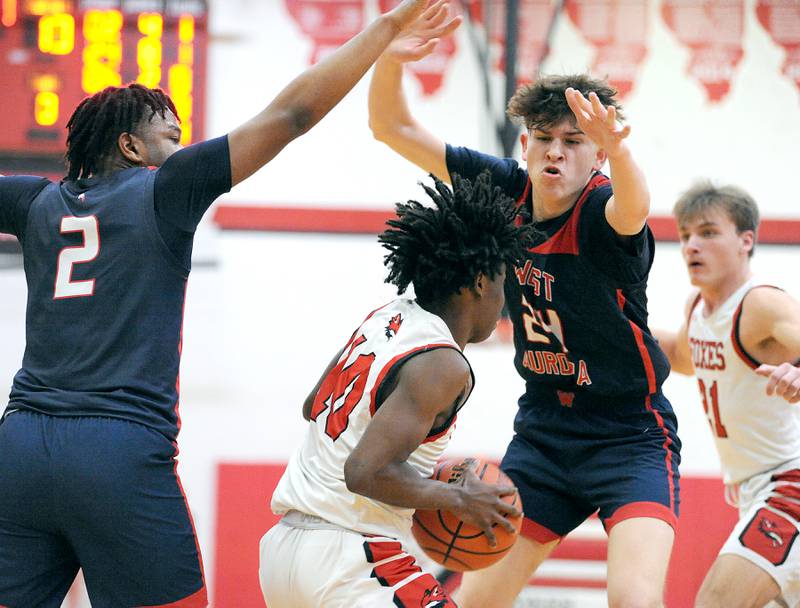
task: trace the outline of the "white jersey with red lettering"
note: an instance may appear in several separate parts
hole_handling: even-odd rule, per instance
[[[720,458],[725,484],[732,485],[800,457],[800,407],[791,404],[779,397],[766,395],[767,378],[757,375],[754,370],[761,364],[744,349],[739,339],[739,322],[744,298],[750,290],[763,284],[752,278],[745,283],[711,314],[707,315],[703,300],[699,295],[689,316],[688,337],[703,405],[713,433]]]
[[[418,354],[440,348],[449,348],[461,351],[444,321],[409,299],[398,299],[373,312],[353,334],[338,362],[324,380],[314,400],[309,428],[303,445],[292,457],[272,497],[272,509],[277,515],[295,511],[320,518],[347,530],[393,538],[405,538],[410,529],[413,510],[393,506],[350,492],[345,485],[344,463],[358,443],[383,399],[382,388],[405,361]],[[422,476],[429,477],[449,441],[455,420],[455,413],[466,400],[473,385],[472,377],[455,407],[453,416],[439,428],[432,429],[425,441],[406,460]]]

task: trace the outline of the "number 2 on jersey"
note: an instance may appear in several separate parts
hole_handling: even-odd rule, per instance
[[[367,340],[362,334],[350,343],[347,353],[327,375],[315,397],[310,416],[311,420],[316,421],[319,415],[330,407],[325,426],[325,433],[335,441],[347,429],[349,416],[362,398],[368,378],[371,366],[375,359],[375,353],[361,354],[349,366],[344,367],[355,348]]]
[[[60,252],[58,258],[54,290],[54,299],[93,296],[95,279],[76,281],[71,280],[73,265],[94,260],[99,252],[100,246],[99,229],[97,220],[95,216],[81,217],[62,217],[59,231],[63,234],[78,232],[83,234],[83,245],[63,248]]]
[[[718,388],[716,380],[713,382],[708,392],[706,389],[705,383],[698,377],[698,384],[702,396],[703,406],[710,425],[715,436],[721,438],[727,438],[727,431],[721,420],[718,399]],[[709,397],[711,407],[709,409]]]

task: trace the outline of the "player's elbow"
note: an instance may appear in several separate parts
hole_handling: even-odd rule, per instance
[[[388,145],[392,139],[392,130],[386,122],[381,120],[370,114],[368,125],[372,133],[374,139]]]
[[[293,137],[297,137],[309,131],[318,120],[310,107],[298,106],[288,109],[286,116],[287,124],[289,129],[293,135]]]
[[[360,459],[353,453],[345,460],[344,471],[344,477],[346,486],[349,491],[361,495],[368,495],[371,480],[375,477],[367,463]]]

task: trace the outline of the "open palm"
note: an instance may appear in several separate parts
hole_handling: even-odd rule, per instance
[[[399,34],[388,47],[384,54],[395,61],[402,63],[418,61],[432,52],[441,38],[449,35],[459,27],[462,21],[461,16],[451,16],[446,0],[438,0],[430,5],[419,17]]]
[[[603,106],[595,92],[589,92],[588,100],[580,91],[572,88],[567,88],[565,93],[568,104],[575,116],[579,128],[599,147],[605,150],[611,158],[624,148],[623,140],[630,134],[631,129],[629,125],[622,126],[617,120],[615,107],[611,106]]]

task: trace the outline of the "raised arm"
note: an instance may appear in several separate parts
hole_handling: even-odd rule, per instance
[[[447,168],[445,143],[419,124],[410,112],[404,92],[402,82],[404,63],[418,60],[432,52],[441,37],[451,34],[461,23],[461,17],[449,17],[447,2],[439,0],[431,5],[405,32],[395,38],[377,62],[371,79],[369,93],[369,125],[376,139],[386,144],[396,152],[425,171],[449,183],[450,179]]]
[[[629,124],[623,127],[616,121],[616,108],[603,106],[596,94],[592,92],[587,100],[578,90],[570,88],[566,92],[567,101],[576,117],[578,125],[595,144],[605,151],[610,165],[610,175],[614,194],[607,204],[605,212],[608,223],[619,235],[636,235],[644,226],[650,210],[650,195],[643,172],[635,161],[631,152],[625,141],[630,132]]]
[[[683,321],[678,331],[674,332],[658,329],[653,329],[652,332],[657,339],[660,347],[667,357],[669,361],[672,371],[686,375],[694,375],[694,368],[688,338],[688,320],[693,304],[697,297],[697,292],[693,292],[689,298],[685,307]]]
[[[380,17],[359,34],[322,61],[310,68],[290,83],[262,112],[230,133],[228,138],[230,150],[232,185],[238,184],[271,160],[290,142],[307,131],[323,118],[357,83],[393,39],[423,12],[429,0],[405,0],[393,10]]]
[[[494,539],[491,526],[498,523],[511,531],[511,525],[504,514],[519,515],[518,511],[499,498],[515,491],[513,486],[497,486],[483,483],[473,475],[467,477],[464,485],[448,484],[422,477],[407,461],[409,455],[421,445],[439,415],[450,411],[467,385],[470,373],[465,360],[454,349],[438,349],[412,357],[399,371],[397,385],[380,407],[345,464],[344,473],[347,486],[351,491],[388,504],[412,509],[445,509],[458,513],[466,520],[484,530],[489,538]]]

